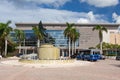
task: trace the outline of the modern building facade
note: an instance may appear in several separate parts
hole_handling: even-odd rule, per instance
[[[84,49],[86,49],[90,47],[95,47],[98,43],[99,45],[99,40],[98,31],[92,31],[93,27],[97,26],[95,25],[100,25],[106,27],[108,29],[108,33],[105,33],[104,31],[103,36],[103,41],[109,43],[113,43],[115,39],[113,36],[112,32],[113,32],[117,31],[119,26],[120,26],[120,24],[75,24],[74,27],[79,31],[80,35],[80,36],[77,42],[76,41],[76,46],[77,50]],[[64,24],[60,23],[43,23],[43,27],[47,29],[47,33],[55,39],[54,45],[57,47],[58,47],[65,52],[65,49],[69,49],[68,48],[67,40],[68,40],[64,35],[63,33],[66,27],[67,27],[65,23]],[[26,44],[25,44],[27,48],[35,47],[37,43],[35,36],[32,30],[32,27],[39,25],[36,23],[17,23],[15,24],[17,29],[24,30],[26,34]],[[116,36],[117,41],[120,41],[120,40],[117,39],[120,37],[120,36]],[[120,42],[116,42],[116,43],[120,43]]]

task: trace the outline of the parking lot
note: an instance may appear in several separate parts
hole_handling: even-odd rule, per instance
[[[15,66],[11,65],[0,64],[0,80],[120,80],[120,61],[118,61],[111,59],[105,59],[107,60],[102,60],[95,62],[90,62],[94,64],[92,64],[83,66],[70,67],[54,68],[31,68],[19,66]]]

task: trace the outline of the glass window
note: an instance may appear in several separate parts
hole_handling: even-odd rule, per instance
[[[52,44],[55,45],[57,47],[67,47],[68,45],[68,40],[64,35],[64,30],[46,30],[46,34],[47,33],[50,35],[48,36],[53,36],[51,37],[55,39],[55,43]],[[25,45],[28,46],[36,46],[37,42],[37,39],[33,31],[34,30],[24,30],[26,38],[25,39]],[[15,40],[15,37],[13,35],[16,33],[12,32],[11,33],[11,34],[14,40]],[[76,41],[76,46],[79,46],[79,40]]]

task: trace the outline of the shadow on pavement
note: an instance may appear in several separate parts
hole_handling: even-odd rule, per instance
[[[119,67],[120,69],[120,64],[110,64],[116,67]]]

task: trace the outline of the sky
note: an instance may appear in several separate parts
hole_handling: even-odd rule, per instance
[[[35,23],[33,22],[37,23],[41,20],[44,23],[64,23],[68,22],[73,23],[86,23],[84,24],[91,23],[120,23],[120,0],[0,0],[0,22],[6,22],[9,20],[10,20],[14,23]]]

